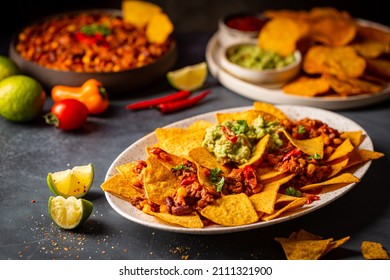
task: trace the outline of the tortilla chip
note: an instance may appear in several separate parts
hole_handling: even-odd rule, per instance
[[[315,45],[309,49],[304,58],[303,63],[303,70],[309,74],[330,74],[339,77],[359,78],[363,74],[366,68],[366,61],[356,53],[355,49],[350,46],[334,47],[329,47],[321,45]]]
[[[333,238],[324,239],[323,237],[314,234],[302,229],[297,232],[293,232],[286,238],[276,237],[275,240],[279,242],[282,246],[288,260],[318,260],[330,251],[341,246],[347,242],[351,237],[347,236],[338,240],[333,240]]]
[[[301,191],[305,191],[312,190],[318,188],[324,187],[325,186],[337,184],[342,183],[356,183],[360,181],[357,177],[350,173],[343,173],[330,179],[319,183],[311,184],[304,186],[299,189]]]
[[[202,220],[200,219],[199,215],[195,213],[196,212],[186,215],[180,215],[182,216],[173,215],[169,213],[164,213],[154,212],[150,210],[147,208],[145,208],[144,213],[154,216],[162,220],[171,224],[174,224],[188,228],[202,228],[203,226]]]
[[[371,241],[363,241],[361,245],[361,251],[364,258],[370,260],[389,260],[390,258],[389,254],[387,252],[380,243]]]
[[[258,111],[262,111],[270,114],[274,116],[279,120],[289,120],[289,119],[282,111],[272,104],[258,101],[254,101],[253,105],[254,109]]]
[[[366,40],[366,41],[354,43],[350,45],[358,52],[358,54],[366,58],[377,58],[384,54],[386,54],[390,52],[390,46],[387,44],[383,42],[371,40]]]
[[[148,156],[153,157],[155,157],[161,164],[162,165],[166,167],[166,169],[171,170],[172,168],[184,163],[186,160],[184,157],[169,153],[163,150],[162,151],[164,154],[163,158],[162,158],[159,156],[152,153],[151,150],[154,148],[152,147],[147,147],[146,149]]]
[[[135,162],[131,162],[129,163],[128,163],[116,166],[115,169],[126,179],[127,179],[130,184],[134,187],[143,192],[143,189],[140,187],[138,187],[140,183],[138,178],[139,176],[134,170],[135,167],[137,163]]]
[[[290,82],[283,86],[282,90],[286,93],[291,94],[312,97],[322,95],[326,93],[330,90],[330,86],[328,81],[322,77],[317,78],[313,78],[305,76],[301,76],[291,82]]]
[[[261,219],[267,221],[274,219],[280,216],[284,213],[301,207],[305,204],[306,200],[305,196],[301,198],[293,199],[292,201],[282,208],[278,210],[271,214],[264,213],[266,214],[262,215]],[[275,202],[279,202],[278,200]]]
[[[209,205],[204,208],[200,214],[217,224],[225,226],[236,226],[250,224],[258,221],[258,217],[257,213],[248,197],[245,193],[237,194],[227,195],[217,199],[215,204]]]
[[[135,198],[143,196],[143,192],[139,191],[139,189],[132,186],[125,178],[125,177],[120,174],[115,174],[102,183],[101,186],[102,190],[107,192],[115,196],[130,202]]]
[[[323,253],[323,255],[327,254],[330,251],[336,248],[340,247],[348,241],[350,240],[350,236],[346,236],[346,237],[330,242],[330,243],[326,249]]]
[[[384,87],[383,85],[370,82],[362,79],[350,78],[344,78],[336,77],[332,75],[326,75],[324,76],[329,83],[331,88],[338,94],[344,96],[348,96],[361,94],[368,93],[376,93],[381,91]]]
[[[332,240],[332,238],[321,240],[293,240],[286,238],[280,238],[276,237],[275,240],[279,242],[283,249],[288,260],[319,260],[323,253],[329,245]]]
[[[218,168],[223,171],[222,172],[227,174],[230,173],[230,168],[227,167],[223,165],[214,157],[212,153],[211,153],[203,146],[199,146],[189,151],[189,158],[194,162],[205,168],[210,169]]]
[[[277,118],[267,112],[256,110],[245,110],[247,111],[238,112],[218,113],[216,113],[216,117],[217,123],[221,124],[222,123],[226,121],[237,120],[245,120],[250,125],[252,125],[254,120],[258,118],[260,116],[266,121],[277,121]]]
[[[275,205],[279,194],[278,193],[280,186],[284,184],[293,178],[296,174],[291,174],[282,178],[277,181],[274,181],[264,186],[264,190],[259,193],[254,194],[249,197],[250,200],[256,210],[256,211],[263,212],[268,214],[272,214],[273,213],[275,209]]]
[[[186,128],[171,127],[167,128],[156,128],[155,132],[158,142],[158,146],[167,152],[173,154],[180,156],[188,156],[189,151],[197,147],[201,146],[205,132],[205,129],[213,125],[213,123],[201,120],[193,123],[193,124]],[[177,140],[180,139],[180,141]]]
[[[346,45],[353,40],[356,34],[357,30],[356,24],[353,18],[346,12],[341,12],[331,7],[314,7],[310,12],[312,19],[310,27],[310,36],[314,41],[319,42],[326,45],[333,46],[342,46]]]
[[[351,142],[349,138],[347,138],[336,148],[326,161],[329,162],[339,158],[347,155],[354,150],[355,147],[354,146]]]
[[[301,240],[319,240],[323,239],[323,237],[312,233],[307,231],[303,229],[301,229],[297,232],[293,232],[289,237],[290,239]]]
[[[167,14],[161,12],[152,16],[149,22],[146,27],[146,36],[149,42],[159,44],[164,43],[168,38],[174,30],[174,26]]]
[[[324,152],[324,144],[322,136],[320,136],[303,140],[299,140],[292,137],[287,131],[283,129],[283,132],[288,139],[295,147],[300,149],[301,151],[310,156],[319,156],[319,158],[323,158]]]
[[[344,160],[338,162],[331,165],[332,171],[330,175],[329,174],[329,178],[331,178],[333,177],[343,170],[347,166],[349,159],[347,156]]]
[[[307,32],[308,28],[302,28],[299,23],[291,19],[287,18],[283,18],[274,18],[269,21],[264,25],[259,34],[258,39],[258,43],[259,47],[269,51],[275,52],[281,56],[285,57],[292,54],[297,48],[296,44],[299,39]]]
[[[140,29],[145,27],[149,23],[153,16],[157,14],[162,12],[162,9],[157,5],[149,2],[143,1],[127,0],[123,0],[121,4],[122,6],[122,12],[124,21],[131,23]]]
[[[266,149],[270,138],[270,134],[266,134],[260,139],[256,145],[254,150],[251,155],[251,156],[248,161],[244,164],[240,165],[239,168],[242,168],[246,166],[247,165],[251,165],[255,163],[259,160],[260,160],[264,153]]]
[[[157,204],[162,205],[166,204],[166,197],[170,196],[172,197],[179,186],[179,183],[177,179],[174,174],[161,163],[156,156],[151,155],[146,158],[147,166],[144,170],[144,187],[147,198],[151,201]]]
[[[340,133],[340,137],[343,139],[345,139],[349,138],[353,146],[356,147],[360,146],[360,145],[364,139],[364,136],[361,130],[357,131],[348,131]]]
[[[384,157],[384,154],[380,152],[363,149],[358,149],[360,150],[355,150],[352,152],[350,154],[348,163],[345,168],[348,168],[352,166],[372,160],[378,159]]]

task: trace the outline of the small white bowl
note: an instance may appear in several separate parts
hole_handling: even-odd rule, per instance
[[[285,84],[290,81],[298,75],[301,69],[302,55],[297,49],[294,53],[295,61],[283,67],[275,69],[253,69],[244,67],[234,63],[229,60],[226,54],[233,49],[245,45],[257,45],[257,40],[247,40],[242,42],[229,45],[220,49],[219,58],[220,65],[222,69],[228,72],[232,75],[237,77],[245,81],[262,86],[272,88],[280,88]]]
[[[253,13],[237,13],[233,14],[230,14],[226,16],[219,19],[218,24],[218,38],[219,42],[222,47],[236,43],[240,42],[243,40],[253,39],[257,38],[262,27],[266,22],[268,20],[259,14]],[[256,24],[256,29],[249,30],[245,30],[234,28],[230,25],[229,26],[229,21],[234,20],[247,20],[250,19],[254,19],[258,21]]]

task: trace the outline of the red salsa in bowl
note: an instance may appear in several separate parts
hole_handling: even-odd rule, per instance
[[[266,22],[266,20],[258,16],[246,14],[242,14],[244,15],[237,15],[229,18],[225,20],[225,23],[228,27],[242,31],[260,31]]]

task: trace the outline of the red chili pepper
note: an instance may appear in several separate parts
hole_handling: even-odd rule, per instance
[[[221,126],[222,134],[223,132],[224,137],[233,143],[236,143],[237,139],[237,136],[232,130],[225,126]]]
[[[191,184],[196,181],[196,176],[194,174],[190,174],[192,175],[186,177],[181,180],[180,185],[182,186],[186,186],[190,184]]]
[[[320,199],[320,197],[314,194],[310,194],[306,196],[307,200],[306,198],[306,204],[310,204],[314,201],[316,201]]]
[[[160,112],[165,113],[170,113],[178,111],[192,106],[199,102],[201,100],[205,98],[211,91],[212,90],[207,90],[191,98],[183,99],[170,102],[165,102],[158,105],[157,106]]]
[[[257,180],[257,178],[254,170],[252,166],[250,165],[246,165],[244,168],[243,174],[244,174],[245,181],[249,184],[252,189],[252,190],[256,189],[258,185]]]
[[[303,152],[298,148],[296,148],[291,150],[285,154],[282,160],[282,162],[289,160],[292,156],[297,156],[301,154]]]
[[[162,103],[178,100],[181,100],[189,97],[191,93],[190,91],[182,90],[165,96],[153,99],[138,102],[130,104],[129,103],[126,107],[127,109],[136,110],[147,109],[152,108]]]

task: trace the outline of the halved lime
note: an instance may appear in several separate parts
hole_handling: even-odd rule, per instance
[[[167,79],[170,84],[175,88],[179,90],[185,90],[192,91],[197,89],[201,87],[204,83],[207,77],[208,70],[206,62],[202,62],[197,64],[187,66],[176,70],[170,71],[167,74]]]
[[[92,184],[94,177],[94,168],[91,163],[87,165],[76,166],[71,169],[69,169],[52,173],[48,173],[47,178],[47,183],[50,190],[56,195],[62,196],[66,198],[72,196],[79,198],[84,196],[89,190]]]
[[[71,197],[65,198],[62,196],[55,196],[57,197],[50,196],[48,202],[48,212],[53,221],[60,227],[64,229],[73,229],[81,224],[89,217],[92,212],[93,208],[93,204],[89,201],[82,198]]]

